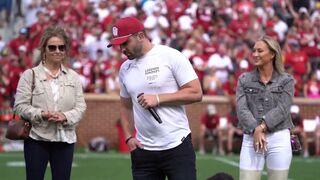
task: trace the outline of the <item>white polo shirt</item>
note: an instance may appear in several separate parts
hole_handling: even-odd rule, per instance
[[[179,87],[193,80],[198,78],[189,60],[180,52],[172,48],[161,45],[155,45],[149,52],[139,59],[132,60],[128,60],[122,64],[119,74],[120,82],[120,96],[126,98],[131,98],[133,104],[134,122],[137,133],[136,136],[139,141],[144,145],[144,149],[149,150],[164,150],[173,148],[182,143],[182,139],[190,133],[189,125],[184,106],[180,105],[174,106],[167,106],[163,105],[155,108],[164,123],[160,124],[152,117],[149,111],[143,108],[137,101],[137,97],[139,93],[152,94],[173,93],[179,90]]]

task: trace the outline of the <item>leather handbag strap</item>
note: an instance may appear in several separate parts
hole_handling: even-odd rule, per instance
[[[33,97],[33,94],[32,94],[35,87],[35,73],[33,69],[31,69],[32,71],[32,77],[31,92],[31,96],[30,103],[32,106],[33,99],[32,101]],[[15,119],[15,115],[17,114],[13,113],[13,119]]]

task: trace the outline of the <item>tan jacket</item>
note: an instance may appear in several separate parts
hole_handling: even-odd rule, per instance
[[[75,71],[66,68],[62,66],[62,71],[58,78],[59,84],[60,85],[59,89],[58,110],[64,113],[68,121],[64,123],[58,122],[51,122],[42,119],[41,114],[42,111],[54,111],[54,102],[50,83],[47,79],[42,62],[38,66],[33,68],[35,73],[35,87],[32,94],[33,100],[32,105],[30,104],[31,96],[32,73],[31,69],[26,70],[21,77],[18,84],[14,108],[14,112],[24,118],[30,120],[32,124],[32,128],[29,136],[34,139],[38,140],[73,143],[76,142],[76,137],[75,128],[84,115],[86,108],[86,104],[84,98],[82,86],[78,75]]]

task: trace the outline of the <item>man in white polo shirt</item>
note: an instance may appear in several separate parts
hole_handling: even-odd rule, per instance
[[[131,152],[133,180],[165,180],[166,176],[169,179],[196,180],[195,155],[191,139],[191,133],[185,110],[184,105],[196,102],[201,101],[202,97],[202,90],[197,76],[188,59],[175,49],[161,45],[153,45],[147,37],[142,23],[137,19],[133,17],[128,17],[117,20],[112,30],[113,36],[108,47],[115,45],[120,45],[121,52],[129,58],[121,67],[119,74],[121,87],[120,88],[121,116],[122,124],[125,134],[127,143]],[[133,129],[136,128],[136,137],[133,136]]]

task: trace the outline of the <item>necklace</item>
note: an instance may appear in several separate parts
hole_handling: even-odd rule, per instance
[[[49,70],[45,67],[44,68],[45,71],[51,78],[56,79],[57,79],[60,73],[60,67],[58,70],[56,74],[55,75]]]

